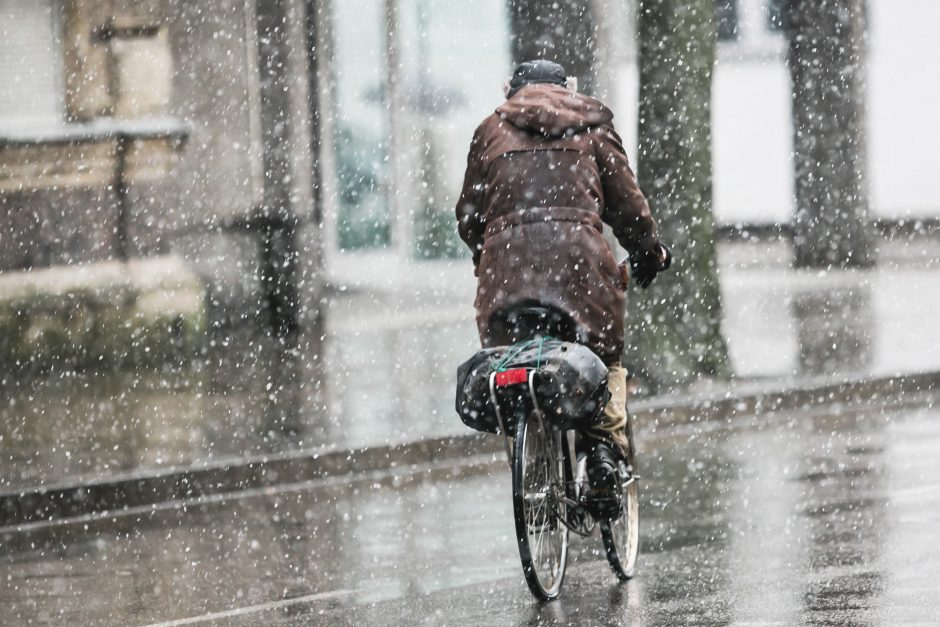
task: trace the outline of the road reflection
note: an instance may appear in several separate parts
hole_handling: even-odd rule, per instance
[[[873,337],[875,330],[872,302],[872,290],[867,278],[857,277],[851,285],[825,290],[798,290],[793,296],[792,309],[797,331],[798,367],[801,374],[813,375],[867,372],[873,361]]]
[[[14,623],[137,624],[244,608],[244,614],[215,622],[235,625],[460,624],[621,624],[660,625],[745,624],[895,624],[930,621],[938,606],[928,583],[940,576],[937,481],[940,459],[927,453],[940,446],[939,412],[928,405],[899,410],[839,407],[775,417],[772,424],[703,425],[643,434],[641,558],[636,580],[619,586],[599,551],[599,538],[575,541],[565,588],[558,603],[538,604],[528,594],[520,569],[513,532],[509,479],[502,461],[457,478],[424,469],[401,469],[401,476],[295,489],[143,515],[136,513],[75,525],[43,537],[10,534],[0,537],[0,614]]]
[[[810,574],[805,579],[802,597],[806,615],[819,616],[830,614],[842,617],[847,610],[860,613],[879,607],[879,598],[886,586],[884,546],[888,532],[887,516],[891,495],[887,487],[884,454],[884,421],[875,419],[868,430],[834,431],[832,421],[818,421],[815,429],[817,436],[824,444],[802,454],[798,462],[801,469],[798,479],[805,487],[807,499],[800,512],[806,528],[802,569]]]

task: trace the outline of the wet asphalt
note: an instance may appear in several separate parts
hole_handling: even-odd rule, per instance
[[[41,526],[28,533],[0,533],[0,616],[3,624],[110,625],[177,624],[260,625],[389,625],[626,624],[647,625],[802,624],[857,625],[940,624],[940,397],[935,393],[909,399],[905,408],[829,406],[726,423],[718,421],[641,432],[641,554],[636,579],[620,586],[599,553],[600,539],[576,540],[561,600],[544,605],[531,598],[524,583],[514,541],[508,470],[501,458],[469,457],[455,467],[421,466],[347,480],[281,486],[218,500]]]

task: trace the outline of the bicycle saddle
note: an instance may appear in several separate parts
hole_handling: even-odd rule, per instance
[[[491,319],[491,326],[496,330],[509,338],[514,343],[535,336],[541,335],[554,337],[566,341],[576,341],[576,326],[570,316],[554,307],[536,304],[524,304],[496,312]]]

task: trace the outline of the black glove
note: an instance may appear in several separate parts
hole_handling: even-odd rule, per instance
[[[629,257],[632,279],[642,288],[647,288],[652,282],[658,273],[670,267],[672,258],[671,251],[654,237],[641,242],[640,246],[631,252]]]

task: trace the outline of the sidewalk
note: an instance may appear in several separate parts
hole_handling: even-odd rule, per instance
[[[373,473],[408,469],[423,465],[454,466],[471,456],[488,455],[490,461],[503,461],[503,441],[497,436],[476,433],[463,428],[460,435],[424,438],[392,444],[347,448],[340,446],[298,450],[272,455],[237,456],[209,463],[139,471],[102,478],[78,478],[36,488],[0,491],[0,539],[4,533],[52,534],[65,523],[107,519],[115,512],[148,512],[163,503],[196,503],[205,498],[284,484],[367,476]],[[934,406],[940,398],[940,371],[916,375],[876,378],[819,377],[788,383],[739,383],[712,394],[697,393],[640,399],[630,404],[640,441],[663,429],[688,423],[694,426],[713,421],[724,427],[740,424],[747,427],[756,418],[766,425],[774,423],[774,417],[823,406],[871,408],[874,412],[915,405]]]
[[[164,477],[170,485],[193,469],[227,467],[240,458],[248,469],[255,460],[310,455],[310,451],[391,450],[402,444],[440,441],[467,433],[453,411],[453,378],[456,366],[478,348],[471,312],[473,278],[467,261],[429,263],[394,291],[359,284],[337,285],[326,309],[325,357],[317,360],[302,344],[298,351],[284,351],[247,336],[216,344],[201,366],[185,371],[82,374],[27,380],[4,380],[0,385],[5,401],[0,408],[0,487],[8,496],[73,485],[127,481],[136,476]],[[820,376],[853,380],[940,372],[940,330],[934,315],[940,308],[940,269],[936,241],[885,246],[880,267],[870,272],[821,274],[789,271],[781,244],[725,243],[720,252],[726,331],[737,379],[729,386],[696,391],[705,399],[746,394],[748,386],[779,391],[817,385]],[[676,398],[643,401],[676,406]],[[17,505],[15,511],[27,512],[31,506]]]

